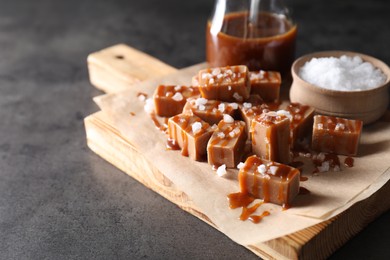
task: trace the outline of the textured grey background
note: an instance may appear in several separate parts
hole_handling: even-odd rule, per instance
[[[210,0],[182,1],[167,0],[163,1],[151,0],[138,1],[70,0],[65,1],[51,0],[0,0],[0,259],[185,259],[256,259],[253,254],[196,218],[188,214],[127,176],[91,152],[86,145],[83,118],[97,110],[91,99],[100,93],[89,84],[85,58],[88,54],[117,43],[123,42],[142,50],[176,67],[185,67],[204,60],[204,27],[214,2]],[[290,0],[296,20],[299,24],[298,55],[328,49],[341,49],[361,52],[375,56],[390,64],[390,4],[387,0],[365,1],[344,0],[313,1],[307,0]],[[390,259],[390,212],[387,212],[333,255],[331,259],[357,258]]]

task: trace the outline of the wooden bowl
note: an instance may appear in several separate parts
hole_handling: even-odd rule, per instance
[[[389,98],[388,87],[390,84],[390,69],[385,63],[373,57],[358,53],[342,51],[326,51],[306,55],[301,57],[294,62],[292,66],[292,72],[293,82],[290,91],[290,98],[291,102],[297,102],[314,107],[318,114],[328,115],[352,119],[361,119],[365,125],[374,122],[382,116],[388,107],[389,103]],[[339,57],[343,55],[350,56],[360,56],[363,61],[369,62],[375,67],[380,69],[387,77],[385,84],[372,89],[356,91],[341,91],[322,88],[304,81],[299,75],[299,70],[305,63],[313,58],[326,57]]]

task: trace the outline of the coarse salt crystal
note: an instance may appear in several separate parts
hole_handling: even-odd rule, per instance
[[[178,85],[174,87],[175,92],[176,91],[180,91],[182,88],[182,86]]]
[[[192,129],[192,132],[195,134],[199,133],[201,131],[202,127],[202,123],[200,122],[196,122],[191,125]]]
[[[229,105],[227,106],[229,106],[233,109],[238,109],[238,104],[236,103],[229,103]]]
[[[319,160],[322,161],[326,158],[325,154],[321,152],[322,153],[320,153],[315,157]]]
[[[323,130],[323,124],[322,123],[318,123],[317,125],[317,129],[322,130]]]
[[[337,131],[341,131],[345,129],[345,125],[342,123],[337,123],[335,127],[336,132]]]
[[[233,138],[234,137],[240,134],[240,129],[238,127],[234,128],[230,133],[229,131],[229,136]]]
[[[246,165],[242,162],[241,162],[237,165],[237,169],[241,169]]]
[[[267,113],[266,112],[266,116],[268,116],[275,117],[279,115],[275,112],[277,111],[271,111]]]
[[[218,132],[217,135],[217,137],[221,139],[225,138],[225,134],[222,132]]]
[[[325,172],[329,171],[330,167],[330,165],[329,161],[325,161],[321,164],[322,165],[318,167],[319,172]]]
[[[203,105],[199,105],[198,108],[200,111],[203,111],[207,108]]]
[[[215,76],[221,73],[221,70],[219,68],[215,68],[214,70],[213,68],[212,75],[214,75]]]
[[[230,86],[228,86],[228,91],[231,91],[232,89],[232,87]]]
[[[205,105],[206,104],[208,100],[204,98],[197,98],[195,102],[195,103],[197,106],[201,105]]]
[[[224,113],[223,118],[224,122],[227,123],[233,123],[234,121],[233,117],[229,116],[231,115],[225,114]]]
[[[252,107],[252,104],[247,102],[244,102],[243,104],[244,108],[248,109]]]
[[[260,174],[265,175],[266,171],[266,166],[263,164],[262,164],[258,166],[257,169],[257,170]]]
[[[173,100],[178,101],[178,102],[183,100],[183,96],[180,92],[176,92],[172,97]]]
[[[208,84],[214,84],[215,82],[214,78],[210,78]]]
[[[275,175],[277,173],[278,167],[279,166],[271,166],[269,167],[270,171],[270,174]]]
[[[154,111],[154,102],[152,98],[147,98],[149,99],[146,99],[144,107],[144,109],[147,113],[152,114]]]
[[[276,114],[279,116],[285,116],[291,120],[292,120],[292,115],[290,114],[291,113],[285,110],[278,110],[277,112],[276,110]]]
[[[221,103],[218,105],[218,109],[222,114],[224,112],[226,107],[225,108],[225,103]]]
[[[299,76],[304,80],[319,87],[334,90],[355,91],[371,89],[379,86],[385,83],[386,77],[381,70],[373,66],[371,63],[364,61],[358,56],[349,57],[344,55],[339,58],[332,57],[314,58],[304,64],[299,72]]]
[[[138,97],[139,100],[143,102],[144,101],[146,100],[146,96],[142,94],[141,93]]]
[[[217,172],[216,172],[218,176],[222,177],[222,176],[226,175],[227,171],[226,170],[226,165],[224,164],[222,165],[217,168]]]

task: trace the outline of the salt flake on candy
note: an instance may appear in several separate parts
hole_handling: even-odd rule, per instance
[[[173,100],[177,101],[181,101],[185,98],[183,96],[180,92],[176,92],[172,97]]]
[[[229,116],[231,115],[225,114],[224,113],[223,118],[224,122],[227,123],[233,123],[234,121],[233,117]]]
[[[202,123],[200,122],[196,122],[191,125],[192,129],[192,132],[195,134],[199,133],[201,131],[202,127]]]
[[[224,164],[222,165],[219,167],[218,167],[217,171],[217,175],[221,177],[225,175],[226,175],[227,171],[226,170],[226,165]]]

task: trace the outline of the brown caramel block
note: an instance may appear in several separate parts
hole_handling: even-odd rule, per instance
[[[214,100],[208,100],[204,98],[198,98],[196,99],[189,99],[183,109],[183,113],[186,113],[190,112],[199,117],[203,120],[210,124],[210,125],[217,124],[223,119],[223,114],[227,114],[233,117],[235,117],[237,111],[239,106],[237,103],[231,103]]]
[[[300,172],[298,169],[282,164],[262,159],[256,156],[249,156],[242,167],[240,167],[238,177],[241,193],[250,194],[256,198],[262,199],[266,202],[270,202],[276,204],[281,205],[285,208],[289,207],[299,192]]]
[[[227,168],[235,168],[240,161],[244,151],[246,139],[245,127],[245,123],[241,121],[234,121],[230,123],[223,120],[221,120],[209,141],[207,146],[208,162],[211,165],[218,167],[225,164]]]
[[[199,161],[205,159],[206,153],[207,144],[213,132],[209,124],[205,122],[198,117],[192,115],[186,114],[180,114],[169,118],[168,123],[168,132],[169,140],[181,148],[181,152],[183,156],[188,156],[194,160]]]
[[[313,130],[312,139],[312,148],[317,151],[334,153],[344,155],[355,155],[357,154],[360,137],[363,124],[361,120],[352,120],[330,116],[316,115],[314,118]]]
[[[219,100],[229,102],[242,102],[249,98],[251,86],[250,85],[248,67],[241,65],[239,66],[233,66],[213,68],[206,69],[199,71],[198,77],[199,83],[199,89],[201,93],[202,97],[212,100]]]
[[[286,114],[286,111],[281,110],[276,112],[274,111],[264,113],[259,116],[254,117],[251,124],[252,138],[252,151],[257,155],[264,159],[288,164],[290,161],[290,120]]]
[[[298,140],[302,139],[311,134],[312,126],[313,126],[314,108],[309,106],[303,105],[299,103],[292,103],[288,104],[285,110],[289,112],[292,118],[290,123],[291,137],[291,145],[294,146]]]
[[[161,85],[156,88],[153,96],[155,107],[156,115],[164,117],[170,117],[181,113],[185,104],[187,99],[191,97],[195,97],[199,96],[199,92],[198,88],[194,87],[165,85]]]
[[[244,103],[240,105],[240,109],[241,117],[244,121],[246,125],[246,132],[248,136],[248,137],[251,141],[251,126],[253,118],[262,114],[262,113],[269,112],[269,108],[266,104],[254,105],[252,103],[248,102],[244,102]]]
[[[251,87],[251,94],[258,94],[262,97],[265,102],[274,102],[278,100],[280,91],[281,80],[281,76],[279,72],[271,71],[267,71],[262,70],[258,71],[253,71],[249,72]]]

